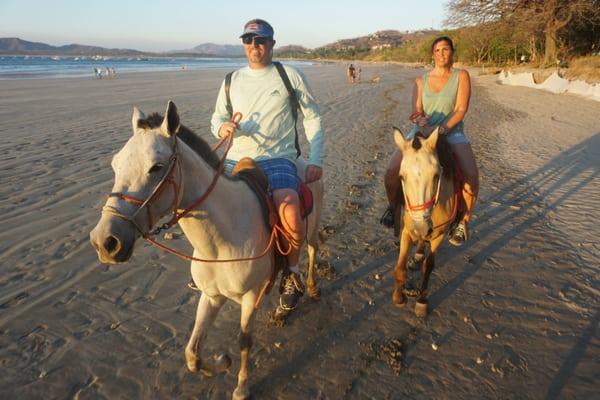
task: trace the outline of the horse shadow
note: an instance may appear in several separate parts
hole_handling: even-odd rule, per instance
[[[600,132],[567,150],[534,171],[518,179],[513,183],[494,193],[488,199],[482,199],[476,213],[487,214],[486,220],[475,219],[471,225],[473,231],[477,231],[476,242],[484,242],[486,238],[503,229],[507,229],[500,237],[490,242],[471,257],[471,265],[429,297],[431,309],[438,306],[476,273],[486,260],[522,234],[524,230],[539,220],[546,217],[573,196],[596,179],[600,171],[600,154],[595,155],[586,153],[600,151]],[[580,177],[584,177],[554,200],[547,202],[547,197]],[[451,261],[460,254],[456,252],[444,258],[444,263]],[[523,221],[513,227],[512,222],[525,216]],[[473,241],[465,243],[465,251],[473,246]],[[534,214],[529,212],[534,207],[540,211]],[[486,221],[493,219],[493,224]],[[540,209],[539,204],[545,205]]]
[[[494,233],[504,229],[499,238],[491,240],[471,257],[469,265],[429,297],[431,310],[438,307],[480,269],[488,258],[507,246],[533,224],[547,217],[588,185],[592,185],[599,177],[600,169],[600,132],[563,152],[539,168],[492,195],[480,203],[485,204],[478,209],[494,219],[492,224],[481,220],[474,221],[473,228],[478,231],[477,241],[483,242]],[[575,372],[577,365],[584,355],[597,328],[600,318],[600,309],[591,319],[589,324],[579,337],[551,382],[546,395],[548,399],[558,398],[569,378]],[[459,254],[455,254],[449,258],[444,258],[444,263],[452,261]],[[554,199],[548,201],[548,196],[559,193]],[[523,219],[518,225],[512,226],[513,221]],[[504,204],[508,207],[493,207],[494,204]],[[538,208],[536,213],[529,212],[533,208]]]

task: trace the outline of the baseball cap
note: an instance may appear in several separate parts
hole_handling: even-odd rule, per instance
[[[247,22],[244,26],[244,30],[240,38],[248,35],[252,35],[260,37],[274,37],[274,31],[271,25],[267,22],[261,19],[254,19]]]

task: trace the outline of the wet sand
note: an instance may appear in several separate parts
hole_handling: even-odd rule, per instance
[[[493,76],[477,76],[473,70],[473,97],[465,125],[480,165],[481,190],[468,244],[459,249],[443,244],[430,283],[430,314],[426,320],[415,318],[412,299],[403,310],[391,305],[392,271],[397,255],[394,236],[376,222],[385,207],[382,177],[393,143],[391,125],[406,128],[413,80],[424,70],[378,65],[362,65],[363,81],[380,75],[380,83],[347,84],[343,63],[308,67],[304,69],[321,107],[327,137],[325,168],[326,192],[319,266],[322,298],[317,304],[305,297],[284,328],[267,327],[267,313],[278,301],[275,291],[264,301],[255,318],[251,373],[252,390],[256,399],[539,398],[591,398],[599,392],[600,247],[598,243],[600,212],[600,103],[569,95],[556,95],[532,89],[497,85]],[[190,276],[188,263],[139,242],[129,263],[110,267],[101,265],[87,239],[113,182],[110,159],[131,134],[131,112],[134,104],[146,112],[164,111],[168,98],[176,102],[183,123],[210,140],[209,121],[224,71],[123,74],[112,80],[74,79],[0,81],[1,188],[0,199],[0,398],[228,399],[234,389],[239,362],[238,339],[239,306],[230,303],[223,307],[208,338],[208,352],[227,351],[235,362],[229,373],[209,379],[186,371],[183,352],[192,326],[198,295],[186,287]],[[189,252],[184,237],[169,242]]]

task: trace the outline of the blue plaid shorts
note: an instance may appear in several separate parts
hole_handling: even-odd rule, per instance
[[[266,175],[269,183],[269,190],[284,189],[290,188],[298,192],[299,188],[299,178],[297,174],[297,169],[295,163],[287,159],[279,158],[273,158],[275,159],[261,160],[256,162]],[[227,159],[225,162],[225,171],[229,176],[237,163],[237,161]]]

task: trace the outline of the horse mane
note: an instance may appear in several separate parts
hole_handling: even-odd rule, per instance
[[[443,174],[445,178],[452,179],[454,175],[454,169],[455,167],[454,158],[452,154],[450,146],[447,141],[447,137],[444,135],[439,135],[436,145],[436,151],[439,162],[443,169]],[[419,131],[415,136],[411,144],[413,149],[418,151],[422,146],[422,141],[426,139]]]
[[[215,170],[219,167],[220,160],[216,153],[211,148],[201,137],[197,135],[191,130],[184,125],[180,125],[177,135],[178,137]],[[154,129],[160,127],[162,124],[164,117],[158,113],[153,113],[144,119],[138,120],[137,127],[143,129]]]
[[[220,158],[218,156],[207,143],[206,141],[196,134],[190,129],[183,125],[180,125],[179,130],[177,136],[206,162],[214,169],[217,170],[219,166],[220,162]]]

